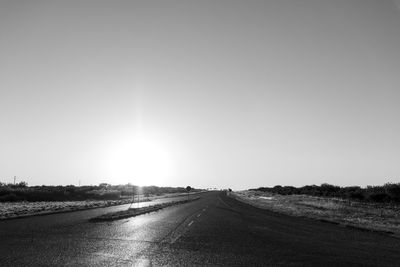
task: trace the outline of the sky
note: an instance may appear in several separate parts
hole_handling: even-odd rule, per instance
[[[378,0],[305,0],[237,1],[233,0],[175,1],[81,1],[41,1],[0,0],[0,182],[25,181],[30,185],[96,184],[100,183],[183,186],[243,189],[279,185],[302,185],[328,183],[338,185],[380,185],[387,182],[400,182],[400,13],[400,1]]]

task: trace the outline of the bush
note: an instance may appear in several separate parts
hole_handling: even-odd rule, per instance
[[[392,184],[388,183],[383,186],[367,186],[365,189],[358,186],[341,187],[325,183],[319,186],[315,185],[307,185],[302,187],[284,186],[278,185],[271,188],[267,187],[261,187],[257,189],[251,189],[249,190],[267,192],[284,195],[300,194],[316,196],[331,197],[336,197],[360,201],[365,201],[381,203],[400,203],[400,183],[396,184]]]
[[[13,202],[25,200],[20,198],[15,194],[13,193],[8,193],[10,194],[2,195],[0,197],[0,202]]]
[[[400,202],[400,184],[393,184],[387,183],[389,184],[385,184],[384,186],[386,194],[394,201],[396,202]]]
[[[390,200],[390,196],[385,193],[372,193],[372,194],[368,196],[368,200],[372,201],[373,202],[378,202],[380,203],[385,202],[389,202]]]

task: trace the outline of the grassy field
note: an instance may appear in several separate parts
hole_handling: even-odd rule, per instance
[[[108,203],[103,201],[41,201],[39,202],[0,202],[0,219],[6,219],[19,217],[26,216],[34,214],[40,214],[53,213],[63,211],[74,210],[78,210],[99,207],[103,207],[107,205],[116,204],[111,202]]]
[[[236,192],[231,192],[230,196],[235,198],[240,201],[265,209],[294,216],[301,216],[340,224],[346,226],[390,233],[400,237],[400,206],[398,205],[365,203],[340,199],[302,195],[281,195],[257,191],[238,191]]]
[[[22,217],[35,215],[46,214],[61,212],[74,211],[95,208],[127,204],[132,203],[132,198],[123,198],[125,199],[113,200],[96,200],[74,201],[44,201],[30,202],[26,201],[10,202],[0,202],[0,220]],[[186,197],[187,193],[166,193],[168,194],[154,195],[135,195],[134,203],[152,201],[158,199],[176,198],[181,196]],[[191,192],[190,195],[195,195],[200,192]]]

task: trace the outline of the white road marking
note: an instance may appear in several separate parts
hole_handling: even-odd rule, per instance
[[[195,221],[191,221],[188,225],[190,227],[193,223]]]
[[[197,217],[200,217],[201,215],[202,214],[198,214]]]

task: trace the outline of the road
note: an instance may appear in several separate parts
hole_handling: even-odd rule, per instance
[[[303,218],[292,217],[274,213],[256,208],[227,197],[224,192],[209,192],[201,195],[201,199],[181,205],[169,207],[159,211],[127,219],[105,223],[88,223],[88,218],[113,210],[121,209],[126,207],[116,207],[18,219],[0,222],[0,266],[182,266],[360,266],[400,266],[400,240],[387,235],[346,228],[336,225]]]

